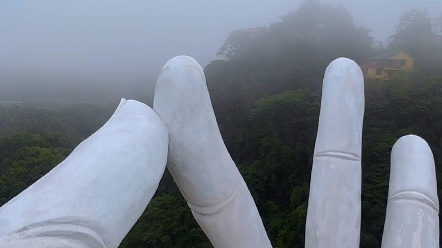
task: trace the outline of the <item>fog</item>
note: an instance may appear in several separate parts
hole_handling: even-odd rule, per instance
[[[1,91],[21,92],[31,87],[33,92],[45,91],[41,85],[54,85],[68,93],[70,89],[62,87],[85,85],[120,85],[126,90],[124,94],[145,94],[139,92],[139,85],[145,84],[146,95],[151,95],[155,79],[163,64],[173,56],[184,54],[194,57],[204,66],[215,58],[217,51],[227,37],[230,31],[251,27],[266,26],[273,22],[278,21],[278,17],[298,8],[303,1],[299,0],[227,0],[223,1],[207,0],[135,0],[131,1],[113,0],[104,1],[82,0],[1,0],[0,5],[0,81]],[[442,11],[442,0],[373,0],[369,2],[356,0],[324,1],[335,4],[341,3],[350,11],[356,24],[362,24],[373,31],[369,34],[377,40],[385,42],[390,35],[394,33],[396,24],[401,14],[413,7],[425,8],[431,11]]]

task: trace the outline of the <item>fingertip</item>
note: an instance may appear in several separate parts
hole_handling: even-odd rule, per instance
[[[157,87],[159,83],[160,84],[164,84],[164,80],[173,83],[189,83],[187,82],[183,82],[183,80],[166,80],[169,79],[183,79],[195,77],[200,77],[200,78],[197,82],[201,81],[201,77],[204,77],[204,73],[202,68],[200,64],[192,57],[184,55],[180,55],[172,58],[168,61],[166,63],[162,68],[159,76],[157,82]]]
[[[427,142],[422,138],[416,135],[407,135],[398,139],[394,145],[392,150],[391,157],[390,182],[389,193],[389,199],[395,198],[408,197],[408,200],[414,200],[426,203],[437,212],[439,211],[439,203],[437,193],[437,186],[435,165],[432,151]]]
[[[402,167],[419,167],[423,163],[429,167],[434,166],[433,154],[427,142],[422,138],[416,135],[406,135],[401,137],[397,140],[393,146],[391,154],[392,166],[395,166],[395,170],[397,165],[401,167],[397,168],[403,171]],[[403,161],[404,165],[398,163]]]
[[[343,57],[339,57],[331,62],[326,69],[325,76],[349,76],[352,78],[351,82],[356,83],[362,83],[363,85],[363,74],[361,69],[359,65],[354,61],[348,58]]]
[[[199,118],[199,116],[192,116],[192,114],[197,115],[203,114],[212,120],[215,120],[209,93],[207,89],[205,76],[203,70],[198,62],[190,56],[180,55],[169,60],[163,67],[157,80],[154,97],[153,106],[154,110],[159,114],[166,124],[170,123],[180,115],[183,119],[181,122],[194,118]]]
[[[360,157],[361,153],[362,133],[365,100],[364,91],[364,79],[360,68],[353,60],[342,57],[334,60],[328,66],[324,75],[322,95],[317,138],[315,150],[315,154],[330,151],[336,151],[353,154]]]
[[[130,116],[137,115],[142,116],[149,119],[153,118],[154,119],[159,118],[155,111],[147,105],[141,102],[134,100],[127,100],[123,98],[117,108],[116,114],[123,115],[132,115]]]
[[[172,58],[167,61],[163,68],[165,68],[169,67],[173,69],[177,69],[178,67],[189,66],[201,67],[197,61],[197,60],[192,57],[185,55],[180,55]]]
[[[392,151],[392,155],[395,151],[399,150],[399,151],[403,150],[408,147],[409,148],[428,150],[429,149],[429,145],[428,144],[424,139],[419,136],[411,134],[400,137],[394,144]]]
[[[326,69],[324,76],[323,90],[328,91],[334,91],[337,93],[350,93],[357,96],[357,101],[363,104],[364,102],[364,79],[362,71],[359,65],[354,61],[350,59],[344,57],[340,57],[332,61]]]
[[[121,98],[120,102],[113,113],[111,117],[111,118],[123,107],[127,100],[125,98]]]
[[[121,98],[120,102],[118,106],[118,107],[122,107],[127,101],[125,98]]]
[[[334,59],[330,64],[329,66],[340,65],[344,65],[344,64],[348,65],[357,66],[359,65],[353,60],[346,57],[341,57]]]

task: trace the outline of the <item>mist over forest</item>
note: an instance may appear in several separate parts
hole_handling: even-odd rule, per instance
[[[122,97],[137,99],[151,103],[156,79],[161,68],[168,59],[180,54],[194,56],[203,67],[216,58],[217,50],[221,47],[231,31],[267,26],[280,21],[280,17],[299,8],[303,1],[282,0],[277,2],[264,0],[229,1],[220,3],[202,0],[180,1],[138,1],[127,3],[117,0],[111,0],[105,5],[84,0],[59,3],[52,0],[33,2],[5,0],[0,3],[0,32],[3,36],[0,40],[0,86],[0,101],[52,101],[59,102],[60,98],[74,102],[116,102]],[[427,0],[418,1],[408,0],[386,4],[381,0],[373,0],[370,5],[360,4],[356,1],[348,0],[319,1],[325,4],[341,5],[351,12],[351,17],[357,26],[362,25],[371,30],[369,34],[377,42],[387,48],[395,29],[400,15],[412,8],[419,7],[427,9],[432,17],[437,18],[440,5],[439,1]]]
[[[109,118],[122,98],[137,99],[151,106],[156,79],[166,60],[178,55],[188,55],[197,59],[203,67],[213,107],[224,142],[248,186],[262,218],[273,247],[304,247],[305,226],[313,152],[318,124],[322,82],[326,66],[336,58],[346,57],[358,62],[365,76],[365,108],[362,153],[362,189],[361,248],[380,247],[386,211],[391,149],[399,137],[409,134],[419,135],[427,141],[434,153],[438,183],[438,196],[442,197],[442,95],[442,1],[389,1],[373,0],[370,5],[356,1],[227,1],[222,3],[206,1],[154,1],[150,3],[111,1],[107,4],[84,1],[51,2],[53,7],[43,7],[49,0],[30,2],[10,0],[0,3],[0,63],[0,207],[44,175],[65,158],[81,142],[101,127]],[[197,224],[170,174],[166,171],[157,192],[141,217],[120,245],[121,248],[156,247],[213,247]],[[381,67],[370,67],[371,63],[385,63],[392,63]]]

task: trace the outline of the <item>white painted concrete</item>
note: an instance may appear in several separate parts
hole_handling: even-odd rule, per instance
[[[154,104],[154,109],[165,122],[169,132],[170,141],[169,145],[168,168],[184,197],[188,203],[196,220],[208,237],[215,248],[267,248],[271,245],[252,197],[245,183],[227,150],[220,134],[212,106],[203,71],[199,64],[193,58],[185,56],[179,56],[169,60],[163,68],[158,79],[155,91]]]
[[[168,141],[166,128],[154,111],[145,104],[131,100],[122,100],[115,113],[105,125],[82,143],[61,163],[34,184],[0,208],[0,248],[25,247],[29,248],[46,247],[116,248],[141,215],[155,192],[166,167]]]
[[[364,110],[364,81],[361,69],[354,61],[344,58],[337,58],[327,68],[324,76],[321,106],[317,137],[315,147],[311,179],[306,226],[305,248],[312,248],[327,247],[338,248],[348,247],[353,248],[359,247],[360,233],[361,199],[361,156],[362,130]]]
[[[387,210],[382,243],[382,248],[439,248],[439,204],[437,192],[437,186],[435,166],[433,155],[431,150],[426,141],[419,137],[414,135],[407,135],[399,139],[392,148],[391,159],[390,182],[388,196]]]

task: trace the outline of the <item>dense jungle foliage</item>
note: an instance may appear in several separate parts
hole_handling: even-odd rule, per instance
[[[355,59],[371,57],[387,50],[399,49],[409,49],[412,55],[420,58],[420,67],[415,71],[402,74],[390,81],[365,80],[365,110],[362,153],[362,220],[361,247],[380,247],[386,208],[391,148],[398,138],[407,134],[417,134],[428,142],[433,152],[436,163],[439,197],[442,197],[442,79],[442,53],[442,47],[427,47],[418,39],[410,40],[406,34],[412,34],[436,37],[434,25],[427,11],[415,9],[405,13],[399,22],[397,32],[392,38],[391,47],[383,48],[370,37],[367,30],[354,24],[350,14],[343,8],[307,1],[298,9],[281,17],[281,21],[271,24],[265,33],[252,36],[240,31],[233,31],[217,54],[224,59],[213,61],[204,69],[213,105],[224,140],[254,198],[269,236],[274,247],[304,247],[304,234],[311,168],[320,107],[322,78],[326,67],[333,59],[343,56]],[[65,158],[76,145],[104,124],[113,112],[87,103],[56,110],[49,110],[8,106],[0,107],[0,206],[18,194]],[[119,247],[127,248],[164,247],[213,247],[196,223],[186,203],[167,171],[155,196],[141,217]],[[427,56],[430,49],[435,49],[431,57]]]

